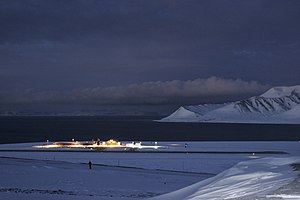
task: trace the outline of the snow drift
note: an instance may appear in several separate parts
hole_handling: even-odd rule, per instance
[[[191,106],[187,106],[181,107],[169,116],[160,120],[162,122],[214,122],[237,123],[277,123],[296,124],[300,124],[300,85],[296,86],[286,87],[278,87],[272,88],[263,94],[259,96],[252,97],[244,100],[223,104],[210,104]]]
[[[299,172],[293,171],[290,165],[296,162],[300,162],[300,157],[293,157],[281,158],[269,157],[267,158],[257,159],[238,163],[238,164],[214,177],[199,182],[192,185],[176,191],[153,198],[150,200],[193,200],[200,199],[215,200],[226,199],[245,198],[262,197],[280,188],[281,186],[286,185],[293,181]]]

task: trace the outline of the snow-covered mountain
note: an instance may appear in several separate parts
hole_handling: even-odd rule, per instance
[[[191,106],[185,106],[181,107],[169,116],[160,120],[162,122],[217,122],[240,123],[277,123],[300,124],[300,85],[296,86],[286,87],[275,87],[270,89],[266,92],[259,96],[252,97],[248,99],[224,104],[210,104]]]

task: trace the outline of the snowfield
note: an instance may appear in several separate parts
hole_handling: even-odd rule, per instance
[[[300,186],[299,169],[299,165],[291,165],[300,162],[300,142],[159,142],[159,145],[166,146],[169,152],[136,152],[132,153],[116,152],[95,152],[86,150],[79,152],[74,152],[70,150],[56,151],[33,150],[31,146],[42,143],[4,144],[0,146],[0,199],[109,199],[113,200],[120,199],[126,200],[133,199],[197,199],[279,199],[299,199]],[[92,170],[88,169],[88,161],[93,161]]]
[[[49,161],[24,159],[2,158],[0,160],[1,179],[0,198],[2,199],[129,199],[138,199],[147,198],[180,188],[181,187],[194,183],[199,180],[202,180],[209,176],[205,175],[168,172],[150,170],[134,169],[118,167],[111,167],[94,165],[90,171],[87,164],[72,163],[60,161]]]
[[[268,158],[256,159],[254,160],[241,162],[229,169],[212,178],[200,182],[177,191],[154,198],[152,200],[185,200],[208,199],[212,200],[229,199],[252,198],[254,199],[258,197],[272,197],[272,195],[265,196],[269,193],[275,191],[284,185],[293,181],[299,172],[291,170],[291,166],[290,165],[296,162],[300,162],[300,157],[277,158],[269,157]],[[299,195],[300,191],[293,191],[296,193],[294,197]],[[280,196],[284,198],[284,195]]]

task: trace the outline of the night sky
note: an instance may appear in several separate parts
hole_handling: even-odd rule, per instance
[[[300,1],[294,0],[190,0],[186,1],[170,0],[63,0],[0,0],[0,102],[2,107],[8,104],[43,103],[48,105],[65,104],[80,104],[97,105],[118,104],[143,105],[217,103],[258,95],[273,86],[300,85]]]

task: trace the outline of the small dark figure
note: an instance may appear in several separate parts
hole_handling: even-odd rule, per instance
[[[188,144],[186,142],[184,147],[187,148]]]
[[[90,160],[88,164],[89,164],[89,169],[92,169],[92,162]]]

